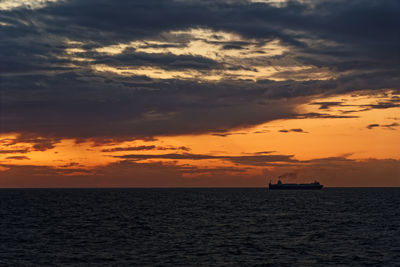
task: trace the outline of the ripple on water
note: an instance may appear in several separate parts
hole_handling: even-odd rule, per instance
[[[0,265],[72,265],[76,266],[97,265],[110,266],[133,265],[256,265],[305,266],[350,265],[395,266],[400,260],[400,193],[400,189],[326,189],[319,191],[274,192],[263,189],[74,189],[0,190]]]

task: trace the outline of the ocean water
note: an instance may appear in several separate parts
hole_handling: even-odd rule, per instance
[[[319,191],[269,191],[265,189],[4,189],[0,190],[0,266],[169,266],[330,266],[400,266],[400,189],[339,189],[329,188]]]

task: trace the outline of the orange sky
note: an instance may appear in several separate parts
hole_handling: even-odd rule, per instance
[[[323,110],[325,114],[333,115],[350,114],[355,118],[302,118],[274,121],[247,128],[238,129],[222,133],[217,132],[197,135],[158,136],[152,141],[136,140],[102,144],[96,144],[92,141],[78,142],[72,139],[62,139],[52,147],[41,151],[34,148],[34,143],[11,143],[19,135],[4,135],[1,139],[1,151],[0,158],[2,175],[13,177],[12,171],[18,166],[39,166],[43,169],[34,170],[31,177],[26,177],[22,183],[33,186],[37,183],[37,175],[44,176],[58,175],[65,178],[51,182],[49,186],[75,186],[64,180],[79,177],[82,181],[82,186],[187,186],[264,186],[268,179],[276,179],[276,175],[288,172],[297,172],[297,182],[305,182],[316,178],[328,186],[400,186],[399,172],[400,148],[399,128],[400,116],[400,108],[373,109],[365,111],[358,111],[362,105],[369,105],[392,99],[397,96],[392,95],[390,89],[374,95],[342,95],[313,99],[307,104],[298,105],[297,109],[300,114],[318,112],[320,105],[314,104],[320,102],[341,102],[348,106],[334,106]],[[97,183],[96,178],[104,172],[112,172],[112,167],[119,176],[118,163],[128,159],[115,157],[126,155],[152,155],[148,158],[133,159],[135,166],[128,173],[124,183],[104,182],[101,178]],[[149,182],[136,182],[137,164],[148,167],[157,166],[160,170],[153,169],[155,175]],[[170,169],[176,172],[185,182],[164,181],[164,169]],[[274,160],[264,159],[252,161],[250,157],[258,155],[279,155],[290,156],[290,160]],[[392,177],[379,177],[370,175],[371,164],[384,165],[385,169],[375,171],[377,175],[384,175],[386,171]],[[344,181],[335,177],[335,168],[340,168],[354,177]],[[19,186],[11,179],[1,179],[1,186]],[[190,155],[212,156],[211,158],[193,159]],[[238,161],[228,157],[244,157]],[[172,155],[184,155],[177,159]],[[220,179],[226,180],[226,185]],[[39,182],[39,187],[44,185]]]

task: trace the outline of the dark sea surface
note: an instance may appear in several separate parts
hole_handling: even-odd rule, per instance
[[[400,189],[393,188],[347,189],[328,188],[320,191],[269,191],[265,189],[4,189],[0,190],[0,266],[152,266],[156,265],[205,266],[330,266],[400,266]]]

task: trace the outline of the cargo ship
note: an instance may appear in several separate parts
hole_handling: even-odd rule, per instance
[[[305,184],[285,184],[280,180],[278,180],[277,184],[271,184],[271,181],[269,184],[269,189],[272,190],[319,190],[323,188],[323,184],[322,186],[319,182],[315,181],[311,183]]]

